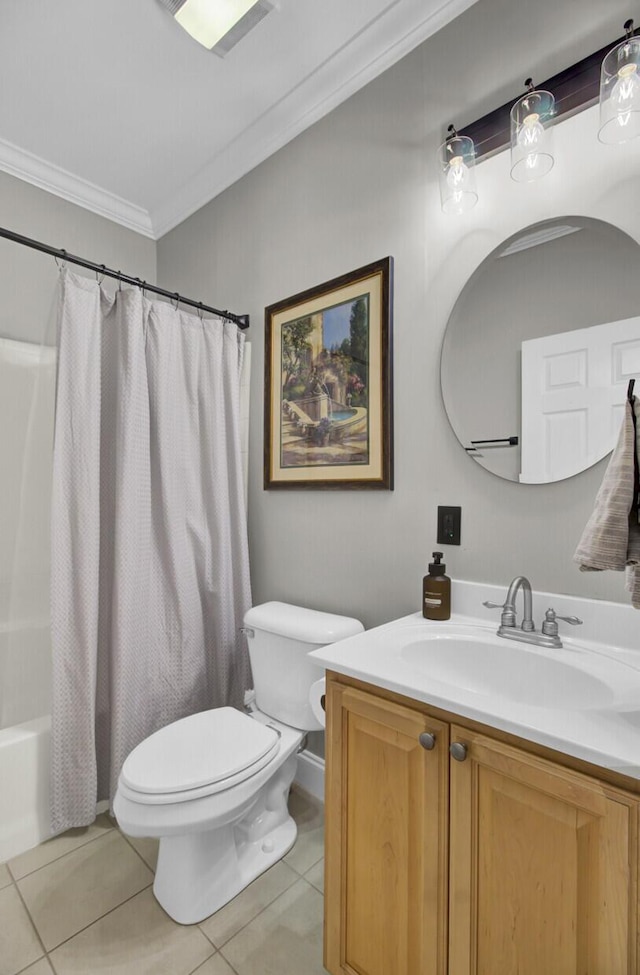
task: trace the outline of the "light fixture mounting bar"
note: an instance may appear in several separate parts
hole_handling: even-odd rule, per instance
[[[597,103],[599,96],[600,72],[603,59],[614,46],[625,40],[626,35],[623,36],[536,86],[551,92],[555,97],[557,119],[572,115]],[[477,162],[496,154],[510,146],[510,114],[515,98],[477,120],[460,128],[459,135],[471,138],[475,146]],[[640,36],[639,28],[630,36]]]

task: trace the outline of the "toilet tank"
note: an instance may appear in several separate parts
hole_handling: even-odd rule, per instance
[[[323,676],[323,669],[308,657],[310,651],[364,631],[363,625],[356,619],[308,609],[280,602],[273,601],[252,608],[245,614],[244,623],[248,631],[247,636],[257,706],[260,711],[294,728],[306,731],[317,730],[319,725],[311,710],[309,692],[312,684]]]

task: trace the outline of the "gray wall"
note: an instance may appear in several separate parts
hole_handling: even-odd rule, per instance
[[[632,236],[640,198],[638,162],[596,143],[592,109],[562,124],[556,132],[563,160],[539,186],[510,182],[507,152],[478,166],[481,200],[471,214],[458,218],[441,215],[435,176],[434,153],[450,120],[462,125],[506,100],[533,66],[541,79],[606,43],[627,15],[624,3],[574,2],[537,1],[535,20],[528,5],[499,0],[481,2],[158,242],[159,283],[252,316],[253,371],[250,446],[249,524],[254,601],[278,599],[358,616],[367,627],[420,608],[421,579],[435,545],[437,504],[462,504],[462,546],[445,549],[449,573],[454,577],[506,585],[518,572],[528,574],[535,588],[626,601],[621,576],[580,573],[570,560],[604,472],[603,464],[562,483],[547,486],[510,484],[479,468],[465,455],[449,426],[440,395],[439,356],[448,316],[467,278],[499,242],[526,225],[565,213],[582,213],[613,221]],[[395,492],[262,490],[264,306],[387,255],[395,258]],[[527,37],[526,66],[518,42]],[[553,37],[554,51],[549,51],[544,37]]]
[[[106,219],[0,171],[0,225],[7,229],[130,274],[153,282],[156,277],[156,247],[155,242]],[[54,258],[0,238],[0,336],[37,342],[43,341],[51,310],[58,273]],[[91,274],[78,268],[77,274]],[[106,287],[116,286],[105,282]]]

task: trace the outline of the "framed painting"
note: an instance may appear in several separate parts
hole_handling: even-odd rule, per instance
[[[393,489],[392,410],[392,257],[388,257],[266,307],[265,314],[265,394],[264,489],[285,488]]]

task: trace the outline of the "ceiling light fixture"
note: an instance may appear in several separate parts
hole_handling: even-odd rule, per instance
[[[468,137],[458,135],[453,124],[448,126],[449,135],[438,151],[440,174],[440,189],[442,210],[446,213],[461,213],[471,209],[477,203],[478,197],[475,178],[475,149],[473,141]]]
[[[608,52],[602,63],[600,85],[600,125],[598,137],[601,142],[611,144],[626,142],[640,135],[640,38],[634,35],[633,20],[627,20],[624,26],[626,33],[625,39]]]
[[[550,171],[554,163],[551,126],[555,113],[555,98],[549,91],[535,89],[531,77],[525,81],[528,91],[511,108],[511,177],[516,181],[528,182],[541,178]]]
[[[274,0],[215,0],[159,0],[171,12],[178,23],[198,42],[218,55],[223,57],[276,6]]]

